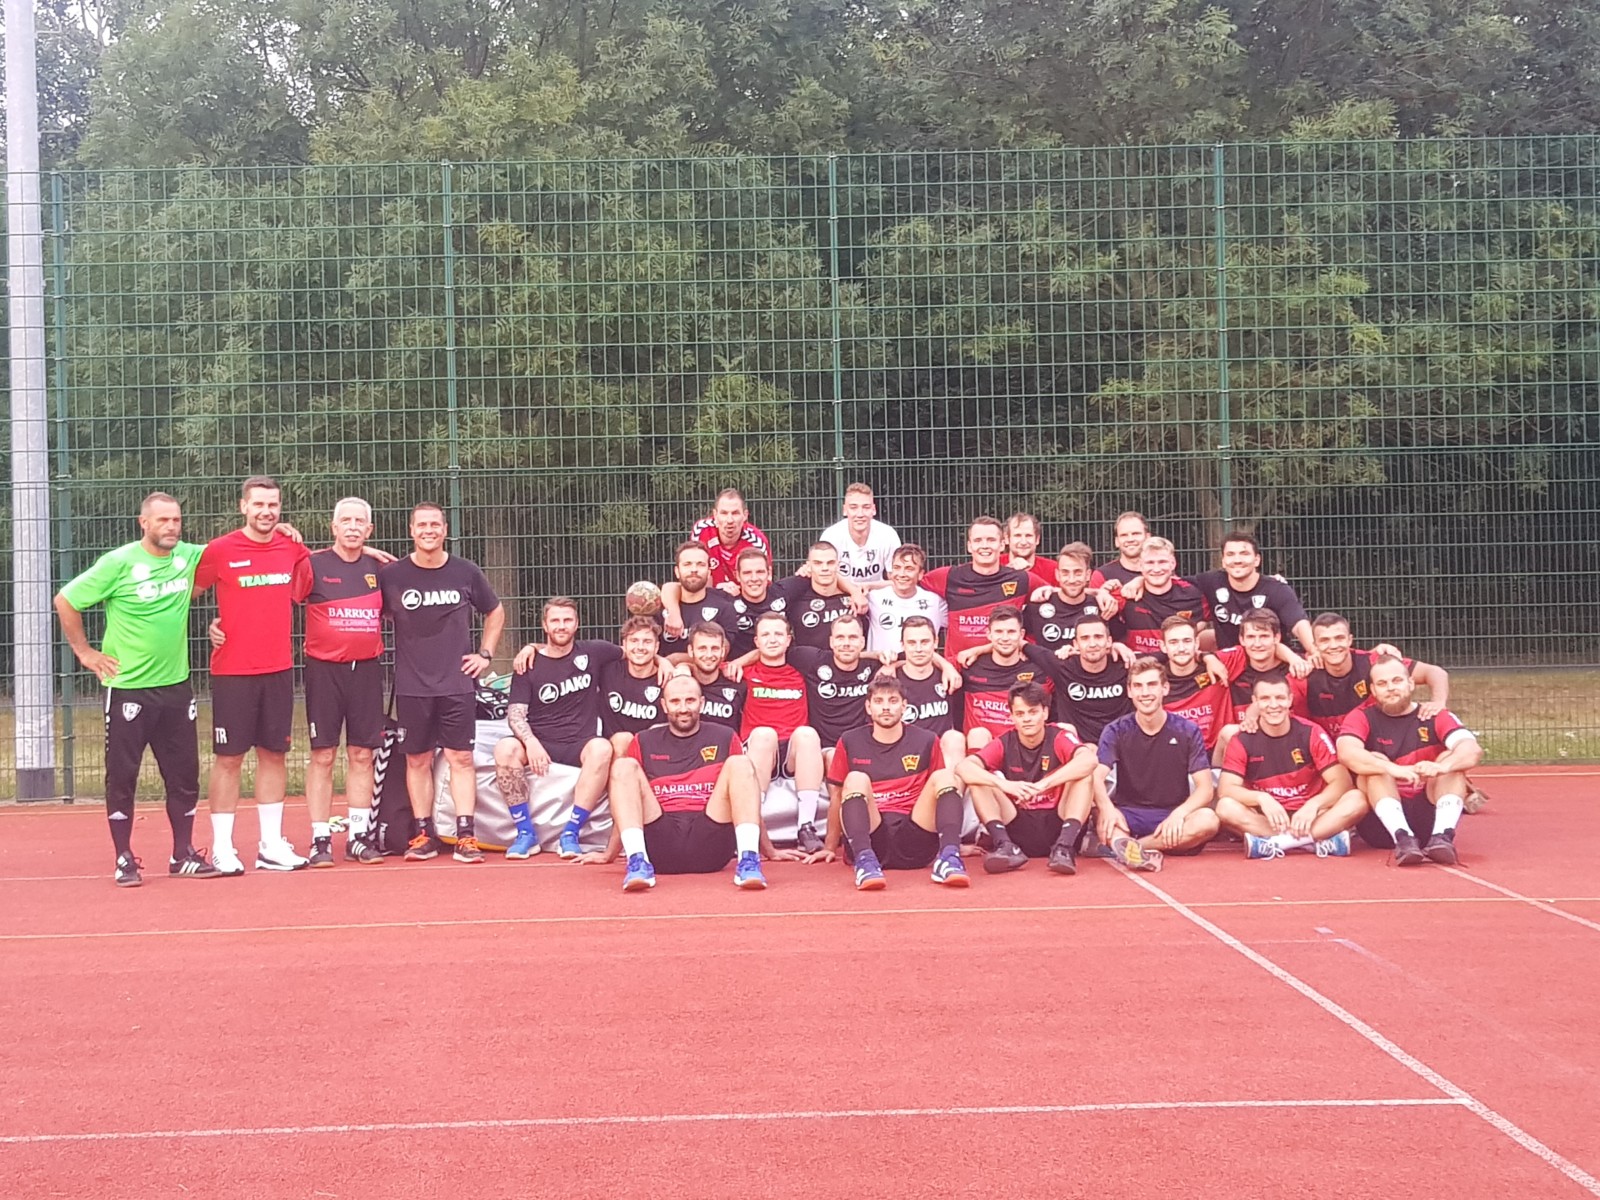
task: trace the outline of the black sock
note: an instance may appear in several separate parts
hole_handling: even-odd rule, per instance
[[[471,816],[456,816],[456,836],[459,838],[475,836],[475,818]]]
[[[946,788],[936,795],[935,819],[941,850],[959,849],[964,807],[961,794],[956,788]]]
[[[131,795],[124,804],[107,799],[108,824],[117,856],[131,855],[131,839],[134,810],[133,801]]]
[[[1008,843],[1012,840],[1005,824],[998,820],[985,822],[985,827],[991,838],[994,846],[999,847]]]
[[[1063,822],[1061,831],[1057,839],[1057,844],[1065,846],[1075,853],[1077,845],[1082,835],[1083,823],[1076,819],[1068,819]]]
[[[180,860],[193,851],[192,841],[194,818],[197,802],[197,796],[174,796],[169,794],[166,801],[167,816],[172,832],[173,850],[172,859]]]
[[[853,793],[843,797],[841,804],[841,826],[846,840],[854,857],[871,851],[871,822],[865,794]]]
[[[430,819],[426,818],[414,818],[412,823],[413,827],[413,836],[433,837],[433,832]]]

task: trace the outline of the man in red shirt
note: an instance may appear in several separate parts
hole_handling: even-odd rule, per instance
[[[1311,623],[1311,633],[1322,664],[1310,671],[1305,680],[1308,716],[1336,739],[1349,712],[1372,703],[1370,672],[1373,661],[1386,654],[1401,658],[1415,683],[1430,688],[1430,699],[1419,707],[1423,718],[1432,717],[1448,708],[1450,684],[1448,672],[1438,666],[1406,658],[1393,646],[1382,644],[1371,650],[1355,649],[1349,621],[1337,613],[1323,613]]]
[[[1164,705],[1167,711],[1186,717],[1200,727],[1207,752],[1214,751],[1223,729],[1234,720],[1228,677],[1219,670],[1222,664],[1211,654],[1202,662],[1198,647],[1198,635],[1194,622],[1178,615],[1166,619],[1162,625],[1162,652],[1165,658],[1170,689]]]
[[[967,542],[971,563],[935,569],[924,576],[920,585],[945,599],[949,611],[945,656],[952,660],[963,650],[987,641],[989,615],[1000,604],[1022,604],[1031,590],[1028,572],[1004,566],[1001,559],[1005,535],[1001,523],[993,516],[979,516],[969,527]]]
[[[691,537],[706,547],[711,560],[711,581],[714,586],[737,585],[736,563],[741,552],[750,549],[759,550],[770,562],[772,555],[771,543],[766,535],[749,520],[749,513],[743,494],[737,488],[727,488],[718,494],[711,514],[698,520],[691,532]]]
[[[1371,664],[1370,677],[1375,705],[1354,709],[1342,727],[1337,744],[1340,761],[1352,771],[1373,812],[1357,829],[1364,841],[1381,849],[1392,845],[1396,866],[1418,865],[1425,860],[1452,866],[1458,861],[1454,837],[1469,786],[1465,773],[1481,761],[1482,750],[1474,735],[1448,709],[1426,718],[1414,698],[1415,682],[1401,659],[1382,655]],[[1419,844],[1412,826],[1427,822],[1430,814],[1432,833],[1425,846]]]
[[[741,677],[747,688],[740,732],[755,770],[763,797],[775,774],[781,773],[794,779],[798,803],[798,835],[800,849],[810,854],[822,850],[822,839],[814,828],[825,767],[818,733],[810,724],[806,680],[799,667],[788,660],[793,638],[788,619],[780,613],[770,611],[758,619],[755,626],[755,659],[744,664]]]
[[[1055,562],[1038,559],[1038,549],[1042,539],[1042,528],[1038,518],[1032,514],[1019,511],[1011,515],[1006,524],[1007,567],[1024,571],[1032,577],[1031,585],[1042,587],[1054,587],[1057,581],[1057,571]]]
[[[283,835],[282,819],[286,780],[285,756],[293,734],[292,617],[295,588],[304,586],[310,552],[280,528],[281,490],[271,478],[254,475],[243,482],[239,507],[244,520],[241,528],[211,541],[202,553],[195,579],[196,596],[215,585],[222,645],[215,646],[211,657],[214,761],[209,784],[214,864],[223,876],[241,876],[245,868],[232,843],[244,754],[253,747],[256,751],[255,785],[259,827],[257,868],[290,872],[308,865]]]
[[[1291,714],[1291,688],[1286,680],[1263,677],[1254,684],[1253,700],[1258,716],[1257,730],[1236,735],[1227,747],[1220,778],[1217,816],[1222,825],[1245,837],[1247,856],[1253,859],[1281,857],[1292,849],[1314,850],[1318,857],[1343,857],[1351,853],[1350,831],[1368,811],[1367,803],[1342,764],[1328,735],[1320,727]]]

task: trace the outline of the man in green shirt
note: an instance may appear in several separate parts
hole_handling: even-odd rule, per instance
[[[181,541],[182,515],[177,500],[159,491],[144,498],[140,513],[141,540],[107,552],[89,569],[65,585],[53,600],[63,631],[79,662],[105,685],[106,759],[105,787],[108,821],[116,853],[115,882],[126,887],[141,885],[140,865],[130,849],[137,778],[146,745],[152,750],[166,787],[166,809],[174,840],[169,875],[209,879],[219,872],[190,842],[198,799],[199,769],[195,724],[196,708],[189,680],[188,631],[191,593],[202,546]],[[81,613],[97,604],[105,605],[106,627],[101,650],[88,642]]]

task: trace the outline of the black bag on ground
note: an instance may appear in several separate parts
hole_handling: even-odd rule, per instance
[[[406,758],[400,747],[401,728],[392,715],[386,719],[383,738],[373,757],[374,765],[375,824],[374,845],[384,856],[398,856],[404,853],[411,837],[412,814],[406,779]]]

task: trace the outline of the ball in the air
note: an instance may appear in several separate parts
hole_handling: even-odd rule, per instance
[[[628,614],[638,616],[655,616],[661,612],[663,605],[660,589],[655,583],[648,581],[638,581],[629,586],[625,595],[625,606]]]

